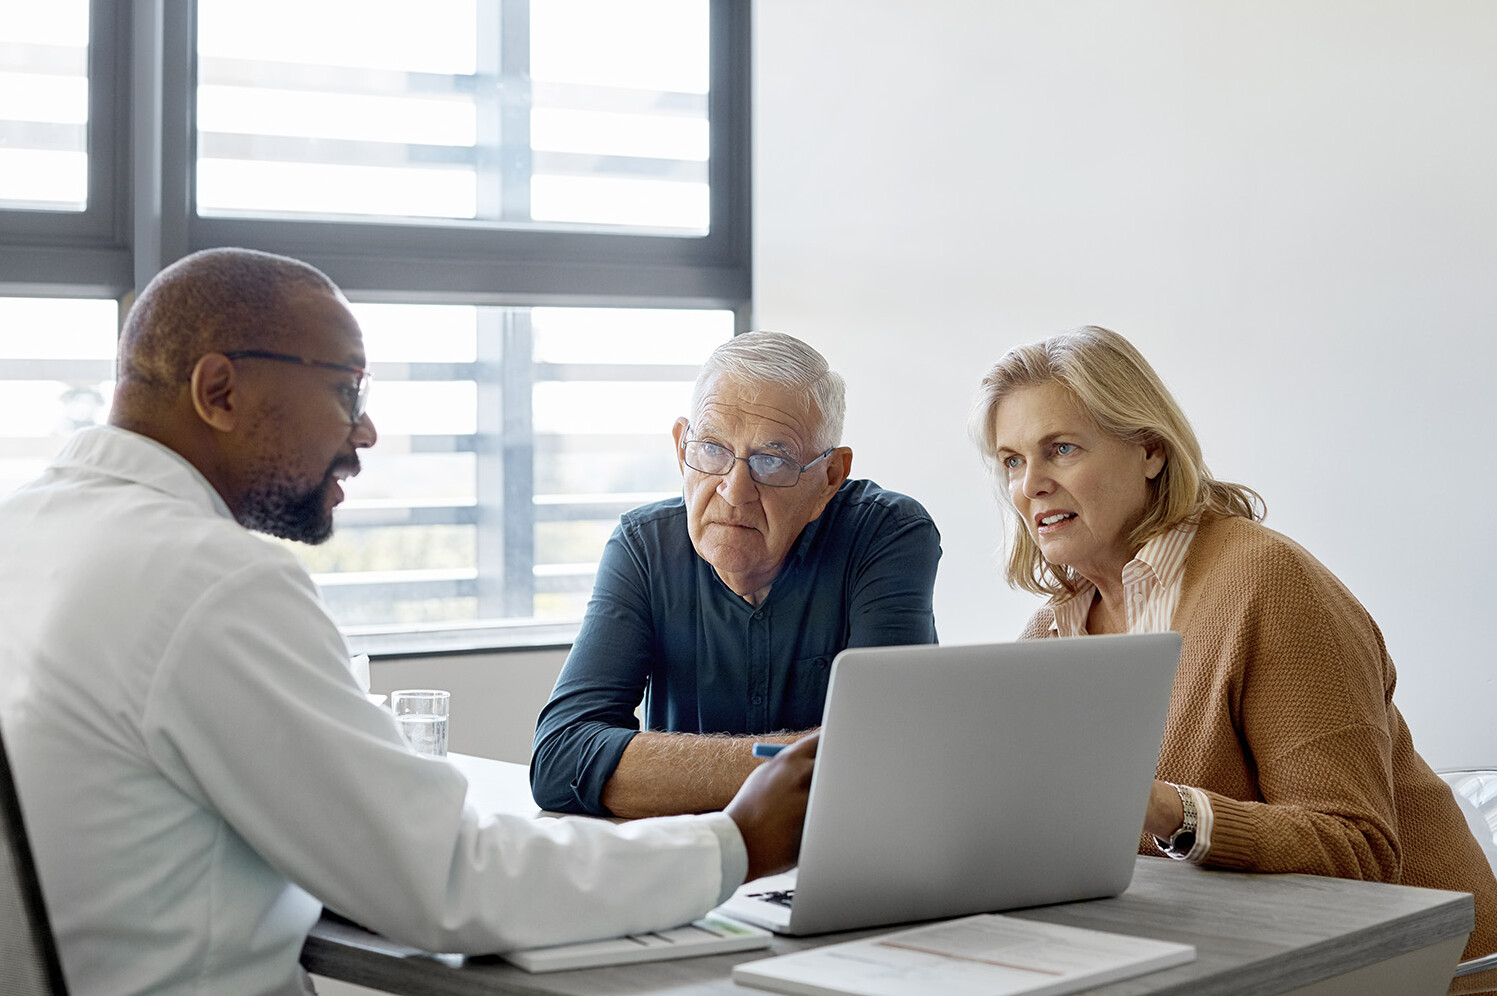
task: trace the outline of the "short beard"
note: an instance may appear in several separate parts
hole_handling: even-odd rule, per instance
[[[314,545],[321,544],[331,537],[333,530],[332,514],[327,501],[336,471],[348,461],[335,462],[316,486],[299,489],[296,484],[283,478],[270,480],[252,487],[244,495],[236,519],[244,527],[273,536]]]

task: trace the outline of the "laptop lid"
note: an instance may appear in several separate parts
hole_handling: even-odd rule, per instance
[[[818,933],[1115,895],[1130,883],[1180,650],[1178,633],[1040,640],[988,645],[860,648],[844,650],[834,661],[790,908],[748,899],[773,882],[748,883],[724,907],[724,912],[790,934]]]

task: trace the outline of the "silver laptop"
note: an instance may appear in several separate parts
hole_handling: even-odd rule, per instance
[[[727,915],[786,934],[812,934],[1094,898],[1121,893],[1131,880],[1181,644],[1178,633],[1035,640],[992,645],[861,648],[842,651],[833,663],[798,870],[747,883],[720,909]]]

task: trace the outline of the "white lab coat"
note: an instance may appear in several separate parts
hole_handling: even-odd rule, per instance
[[[44,476],[0,505],[0,717],[67,980],[73,994],[301,993],[300,948],[323,903],[400,941],[439,951],[484,952],[663,928],[690,920],[727,897],[747,868],[741,837],[727,816],[679,817],[630,823],[481,816],[464,806],[465,780],[455,768],[408,751],[389,712],[369,703],[348,669],[346,644],[322,608],[311,580],[289,552],[242,529],[206,480],[180,456],[143,436],[108,426],[80,431]]]

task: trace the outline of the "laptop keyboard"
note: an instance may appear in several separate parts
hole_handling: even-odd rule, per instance
[[[791,907],[794,894],[794,888],[784,890],[772,890],[760,893],[750,894],[750,897],[758,900],[787,908]]]

